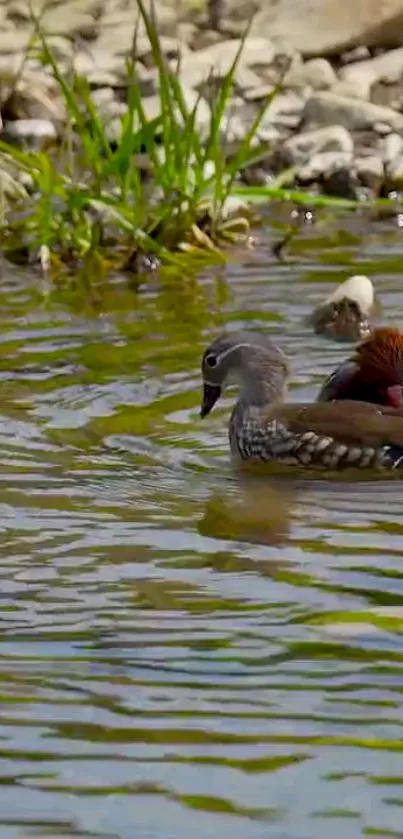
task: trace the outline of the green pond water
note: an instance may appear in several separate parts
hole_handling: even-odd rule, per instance
[[[291,398],[314,398],[321,379],[351,349],[314,336],[303,320],[316,302],[347,274],[369,272],[382,299],[384,321],[403,325],[403,231],[389,220],[369,226],[358,220],[304,229],[294,244],[287,265],[273,259],[270,246],[279,234],[268,218],[256,250],[236,256],[228,268],[195,280],[152,277],[138,294],[118,279],[87,297],[73,290],[42,298],[39,278],[31,271],[1,267],[0,288],[0,837],[90,837],[94,839],[324,839],[355,839],[362,836],[403,837],[403,482],[301,480],[239,476],[230,465],[226,429],[231,395],[203,422],[199,420],[201,352],[222,327],[267,329],[291,357]]]

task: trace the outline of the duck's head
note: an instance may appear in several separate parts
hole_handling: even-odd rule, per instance
[[[390,328],[379,328],[374,330],[370,336],[358,346],[352,358],[341,365],[329,378],[325,383],[319,396],[319,401],[328,401],[336,399],[350,399],[369,402],[403,409],[403,335],[398,329]]]
[[[203,382],[203,396],[200,414],[202,418],[209,414],[227,384],[239,384],[242,396],[251,404],[262,404],[280,396],[284,388],[288,369],[286,358],[280,349],[265,335],[246,332],[236,332],[231,334],[224,334],[215,339],[205,351],[202,358],[201,367]]]

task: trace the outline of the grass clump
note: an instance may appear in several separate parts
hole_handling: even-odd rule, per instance
[[[201,106],[206,113],[207,104],[199,94],[190,105],[176,74],[167,64],[160,45],[154,18],[138,0],[138,7],[146,29],[158,78],[160,113],[152,119],[147,116],[136,73],[135,34],[133,56],[127,63],[126,111],[115,123],[116,138],[111,137],[110,128],[94,103],[88,82],[73,71],[68,79],[60,68],[40,28],[40,22],[34,21],[34,46],[43,63],[50,68],[61,95],[67,117],[62,141],[55,148],[39,152],[24,150],[0,141],[3,170],[14,175],[19,185],[11,200],[2,195],[1,246],[11,258],[36,259],[42,254],[42,264],[59,275],[82,266],[96,272],[122,268],[136,271],[160,261],[182,265],[184,259],[198,262],[223,259],[225,243],[245,238],[249,228],[247,211],[229,208],[238,173],[263,151],[256,142],[259,125],[270,102],[261,110],[235,151],[230,154],[223,137],[234,77],[244,41],[217,93],[201,133],[199,121]]]

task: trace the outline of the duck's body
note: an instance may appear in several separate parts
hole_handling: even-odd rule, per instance
[[[250,462],[276,462],[335,470],[353,467],[386,470],[403,469],[403,416],[400,409],[390,404],[380,405],[368,402],[350,400],[322,402],[308,404],[290,403],[284,401],[287,367],[284,355],[267,337],[245,332],[218,338],[204,354],[202,364],[204,388],[201,416],[207,416],[220,395],[223,385],[229,381],[236,381],[240,387],[240,395],[230,418],[229,435],[231,452],[237,459]]]
[[[361,343],[356,349],[353,356],[339,365],[323,384],[318,396],[318,401],[325,402],[336,400],[351,400],[365,402],[397,408],[403,408],[402,392],[403,374],[403,335],[399,330],[386,327],[374,330],[368,339]]]
[[[310,317],[309,322],[313,327],[316,333],[338,341],[355,341],[362,340],[369,336],[372,330],[372,320],[375,308],[375,298],[374,289],[371,281],[366,275],[354,275],[339,285],[332,294],[316,307]]]

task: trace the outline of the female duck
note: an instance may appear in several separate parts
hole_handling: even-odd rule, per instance
[[[267,462],[272,461],[331,469],[342,469],[347,467],[374,468],[385,470],[403,468],[403,416],[399,415],[399,409],[388,404],[382,406],[367,402],[346,400],[305,404],[284,402],[288,369],[285,356],[267,336],[244,332],[218,337],[203,354],[202,371],[204,385],[201,417],[205,417],[212,409],[226,384],[233,382],[239,384],[240,394],[231,416],[229,427],[229,440],[232,454],[244,461]]]

